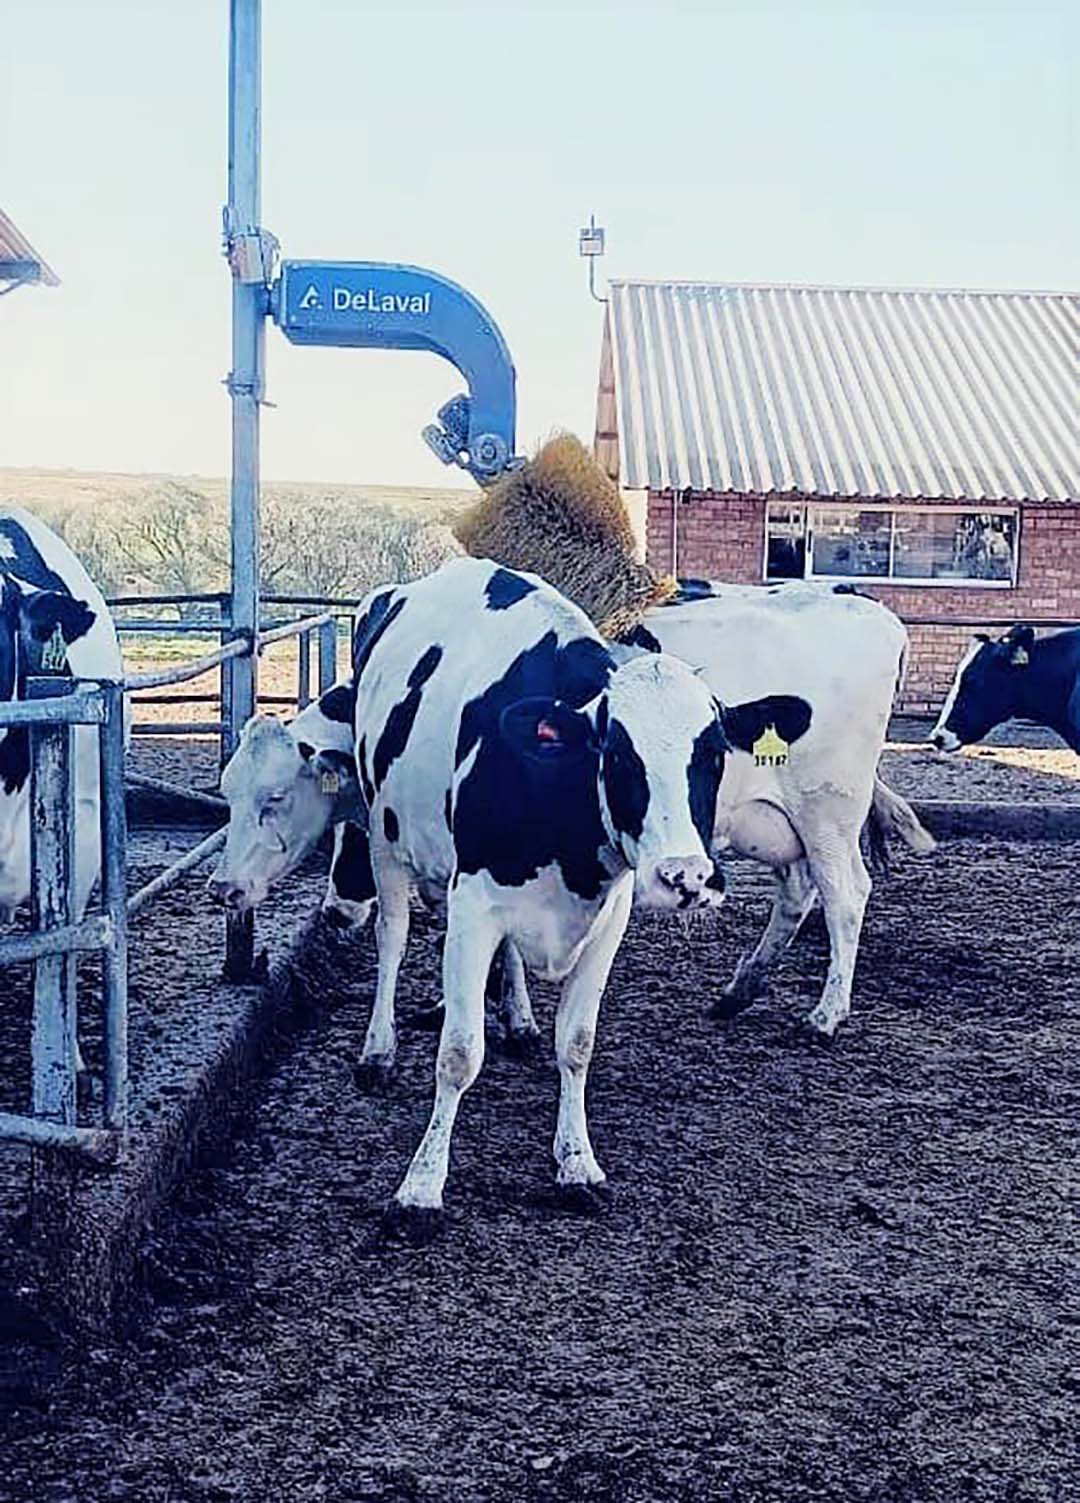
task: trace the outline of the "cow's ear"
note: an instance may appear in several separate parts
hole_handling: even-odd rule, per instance
[[[974,636],[975,640],[983,644],[988,644],[991,640],[990,636],[986,633],[978,632]]]
[[[317,751],[306,762],[318,785],[319,791],[332,801],[331,823],[336,823],[348,819],[367,827],[367,814],[360,787],[356,762],[352,754],[330,749]]]
[[[1035,636],[1033,627],[1021,625],[1012,628],[1003,640],[1009,649],[1009,664],[1014,667],[1027,667],[1030,662],[1030,654],[1034,644]]]
[[[595,739],[592,726],[588,716],[553,698],[532,697],[511,703],[502,711],[499,721],[499,738],[518,755],[540,765],[563,765],[568,760],[583,755],[593,747]]]
[[[67,646],[87,634],[96,619],[96,613],[83,601],[61,592],[38,591],[24,597],[21,610],[23,627],[35,642],[46,643],[59,630]]]
[[[772,729],[781,742],[789,745],[803,736],[809,728],[812,717],[811,707],[803,698],[787,695],[775,695],[733,706],[724,706],[721,713],[721,725],[732,747],[751,752],[767,731]]]

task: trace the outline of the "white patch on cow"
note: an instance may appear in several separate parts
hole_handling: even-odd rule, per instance
[[[885,739],[899,669],[908,644],[905,629],[892,612],[869,597],[835,593],[831,585],[793,583],[778,590],[736,585],[709,599],[650,610],[644,623],[665,651],[704,667],[710,687],[725,704],[732,705],[774,694],[799,695],[811,705],[810,729],[787,749],[787,760],[735,751],[728,756],[717,804],[716,833],[719,840],[782,871],[796,863],[822,901],[830,934],[831,964],[821,1001],[810,1016],[811,1027],[830,1034],[848,1012],[857,945],[870,883],[859,850],[859,835],[871,808],[877,767]],[[768,928],[752,960],[759,975],[775,956],[778,935],[790,940],[809,907],[803,887],[790,891],[780,879]]]
[[[0,527],[0,560],[14,560],[17,556],[17,551],[13,542],[9,536]]]
[[[960,662],[937,721],[927,740],[939,750],[946,752],[954,752],[960,749],[962,743],[953,731],[947,729],[945,724],[952,712],[959,695],[964,673],[985,644],[978,637],[972,641]]]

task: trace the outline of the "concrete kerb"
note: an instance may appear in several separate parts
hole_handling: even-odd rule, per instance
[[[1023,840],[1080,840],[1080,804],[1052,803],[1013,803],[997,802],[983,803],[955,800],[924,800],[911,803],[917,816],[936,838],[943,840],[961,837],[993,837]]]
[[[33,1153],[31,1163],[31,1216],[33,1258],[43,1304],[71,1334],[104,1334],[113,1329],[128,1303],[142,1241],[150,1221],[200,1159],[228,1139],[278,1034],[300,1024],[311,1005],[310,990],[299,982],[299,960],[318,922],[317,916],[306,922],[272,959],[264,982],[240,987],[220,983],[225,1020],[175,1094],[161,1097],[156,1110],[143,1099],[135,1102],[132,1127],[114,1165],[100,1170],[64,1153]]]

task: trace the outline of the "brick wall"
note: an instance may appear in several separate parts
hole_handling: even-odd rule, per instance
[[[911,712],[937,711],[949,690],[957,664],[969,644],[975,622],[1027,620],[1049,617],[1080,623],[1080,505],[1024,506],[1021,519],[1018,587],[1012,590],[867,584],[866,589],[907,621],[931,619],[933,624],[910,624],[911,651],[907,681],[899,706]],[[737,494],[694,495],[687,501],[674,502],[671,493],[651,493],[648,510],[648,560],[660,572],[672,572],[672,506],[677,508],[678,538],[675,573],[745,583],[762,583],[766,500]]]

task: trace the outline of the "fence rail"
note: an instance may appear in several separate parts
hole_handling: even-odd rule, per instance
[[[331,608],[291,621],[272,623],[252,635],[226,641],[212,651],[168,669],[129,674],[119,681],[74,680],[62,675],[27,680],[27,698],[0,705],[0,728],[23,726],[30,732],[31,933],[0,936],[0,967],[29,962],[35,967],[31,1051],[31,1110],[28,1114],[0,1113],[0,1138],[41,1148],[65,1149],[104,1163],[114,1158],[128,1121],[128,922],[224,846],[224,828],[205,837],[132,895],[127,894],[125,783],[125,699],[140,691],[185,683],[213,669],[294,637],[301,641],[297,704],[310,697],[311,637],[318,639],[319,692],[331,686],[336,671],[337,621],[343,603],[330,601]],[[75,956],[96,951],[103,956],[104,1102],[102,1127],[77,1122]],[[75,872],[75,727],[97,727],[101,864],[100,911],[84,916],[72,913]],[[227,917],[226,974],[250,974],[253,932]],[[226,596],[121,597],[110,604],[139,606],[213,602],[221,609]],[[201,630],[216,635],[228,630],[220,620],[208,623],[149,622],[143,617],[134,624],[137,631]],[[201,796],[210,813],[225,814],[223,801]],[[207,727],[222,733],[227,715]]]

